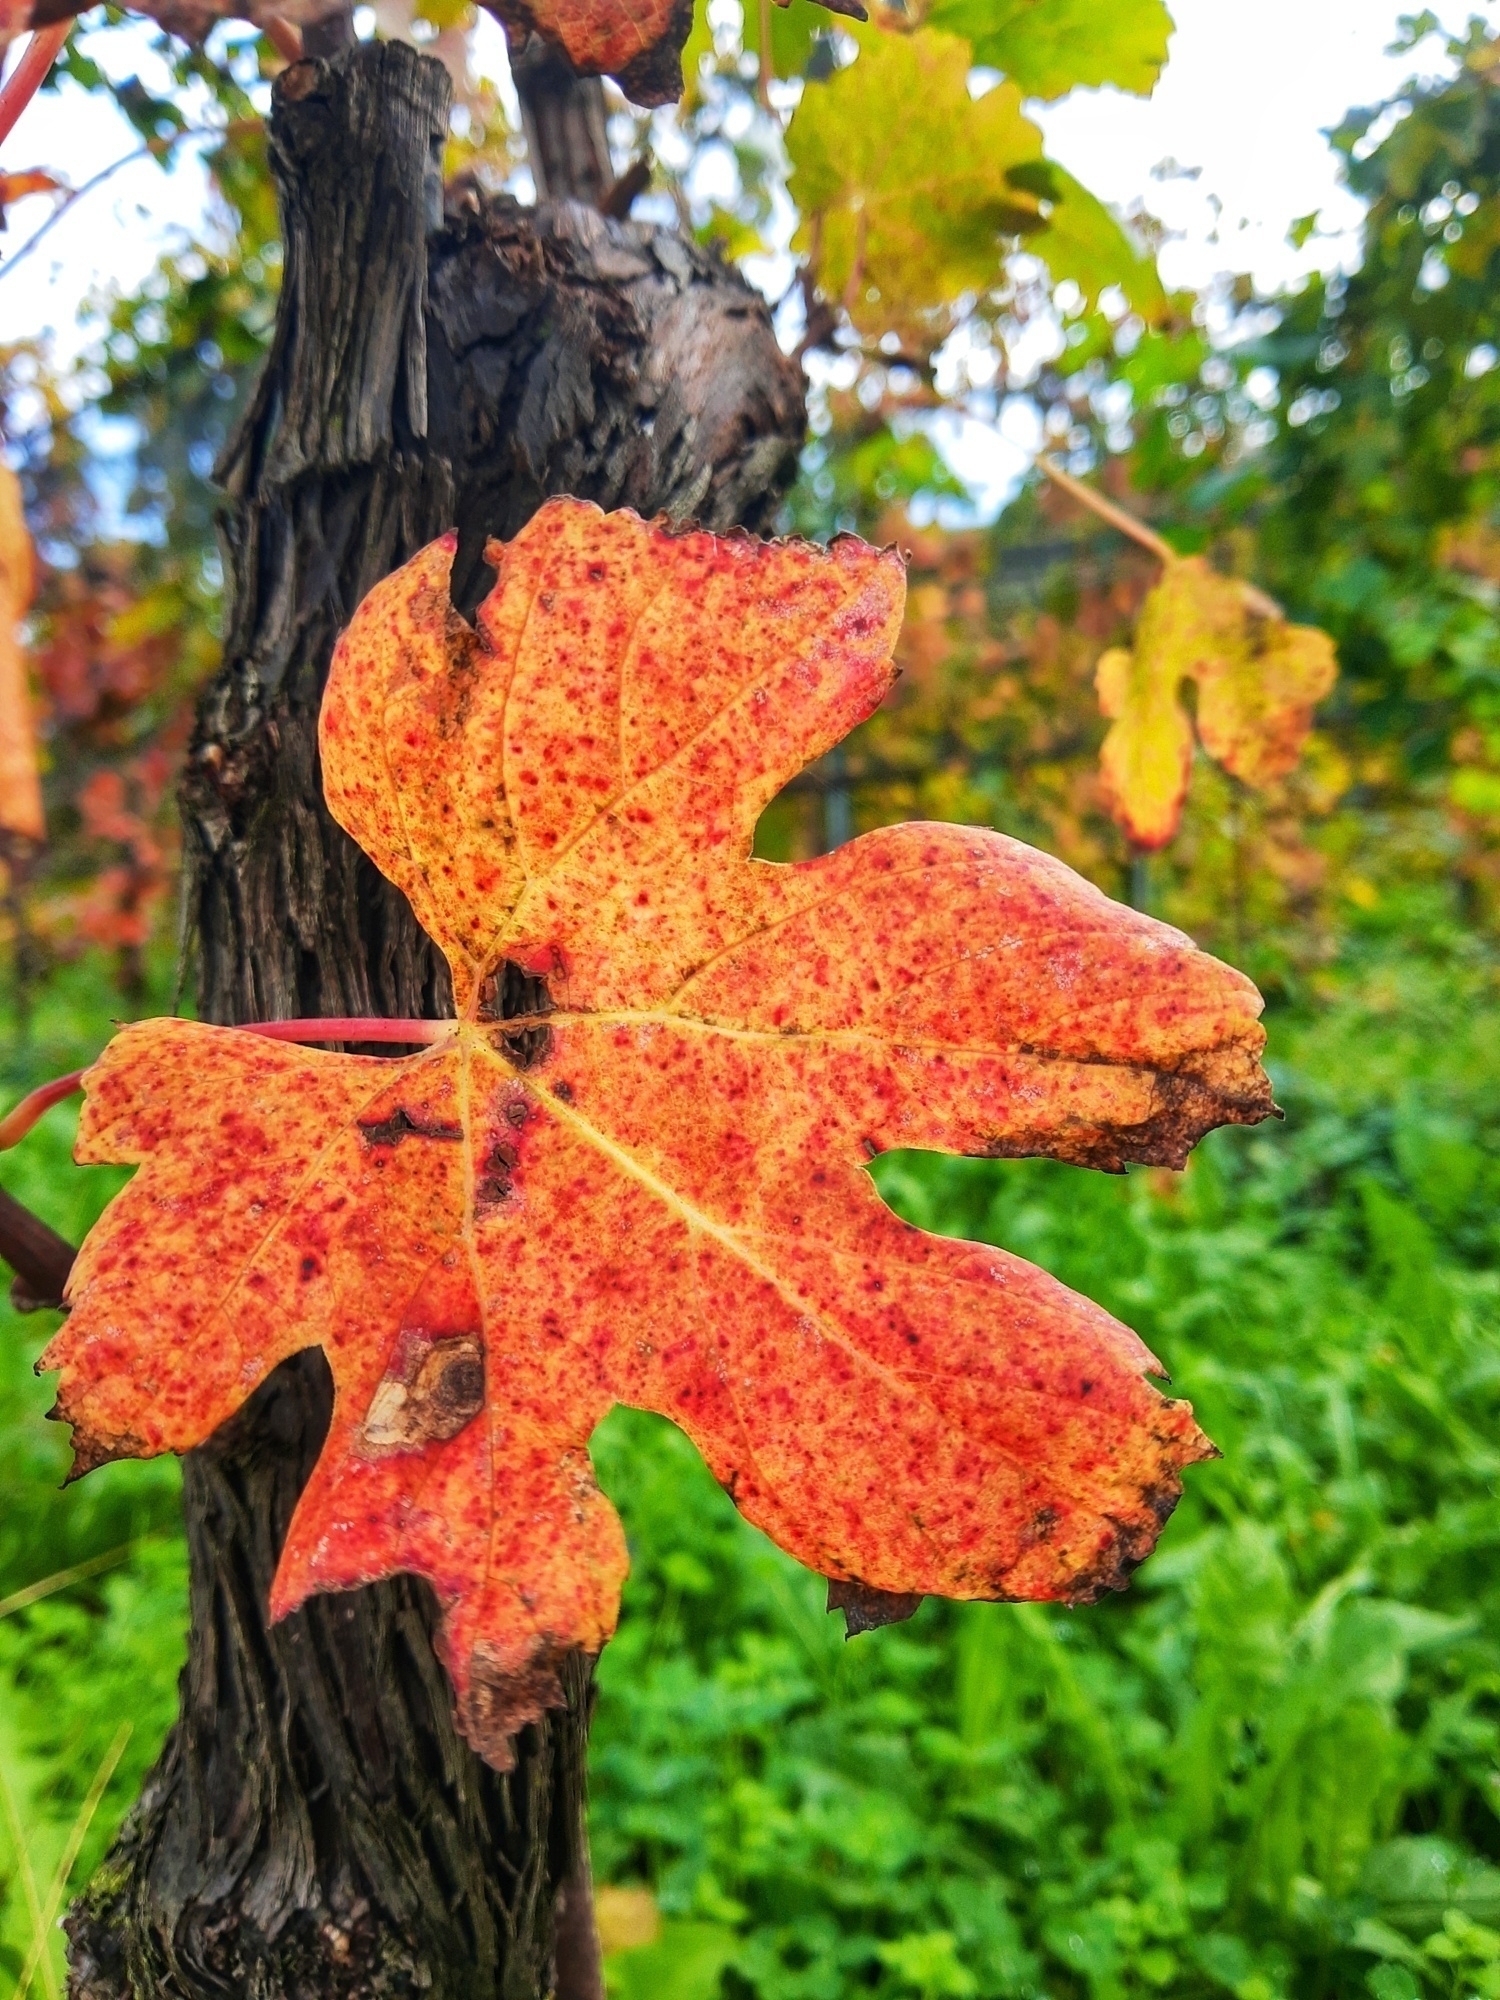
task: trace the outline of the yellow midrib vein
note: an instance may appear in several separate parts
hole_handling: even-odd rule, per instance
[[[729,1255],[770,1286],[795,1314],[814,1323],[825,1336],[849,1353],[860,1364],[889,1383],[902,1394],[927,1402],[902,1376],[864,1352],[816,1306],[795,1297],[776,1268],[751,1254],[738,1234],[703,1212],[637,1159],[627,1148],[616,1142],[544,1086],[527,1081],[526,1087],[546,1102],[551,1113],[582,1142],[613,1163],[620,1171],[646,1189],[691,1232],[696,1231],[720,1244]],[[928,1406],[940,1421],[947,1422],[940,1410],[929,1402]],[[516,1074],[510,1065],[497,1059],[510,1075]]]

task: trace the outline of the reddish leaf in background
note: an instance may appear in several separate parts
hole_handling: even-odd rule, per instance
[[[505,24],[513,39],[524,45],[527,34],[534,32],[563,51],[579,75],[613,75],[632,102],[645,107],[676,102],[683,90],[681,52],[693,25],[693,0],[484,0],[485,6]],[[817,0],[831,12],[862,21],[868,17],[862,0]],[[791,0],[776,0],[781,7]]]
[[[579,76],[612,75],[630,100],[645,108],[675,102],[683,92],[681,52],[693,25],[693,0],[482,0],[520,47],[533,32],[563,51]],[[260,27],[290,59],[296,59],[295,30],[340,10],[345,0],[133,0],[130,11],[147,15],[189,42],[201,42],[219,18],[246,18]],[[23,30],[64,20],[36,37],[35,76],[20,77],[8,107],[0,100],[0,138],[5,134],[44,77],[69,25],[64,0],[0,0],[0,46]],[[819,0],[829,11],[862,21],[867,17],[862,0]]]
[[[40,689],[55,719],[63,725],[94,725],[102,735],[129,736],[117,726],[161,684],[170,670],[179,643],[175,630],[154,623],[142,633],[140,592],[128,572],[133,553],[127,548],[92,549],[77,569],[51,575],[53,603],[33,658]]]
[[[1171,929],[1112,903],[1056,861],[996,834],[942,825],[901,825],[792,868],[750,859],[756,818],[780,787],[872,711],[888,688],[905,581],[899,559],[845,538],[829,549],[686,533],[558,500],[494,556],[500,575],[473,631],[448,602],[452,540],[433,545],[369,595],[338,647],[323,709],[322,752],[330,808],[395,882],[450,958],[460,1020],[423,1053],[393,1061],[318,1053],[198,1024],[157,1020],[123,1030],[90,1073],[77,1157],[141,1166],[79,1253],[69,1321],[47,1350],[80,1466],[199,1444],[292,1351],[322,1344],[337,1385],[331,1432],[287,1535],[272,1609],[406,1569],[432,1580],[462,1728],[496,1765],[518,1726],[560,1699],[558,1662],[573,1647],[595,1654],[613,1631],[627,1553],[587,1457],[591,1431],[617,1401],[665,1413],[688,1432],[745,1515],[832,1583],[854,1626],[912,1609],[920,1593],[1087,1601],[1125,1582],[1179,1496],[1181,1467],[1211,1452],[1188,1408],[1149,1385],[1157,1364],[1131,1331],[1016,1256],[923,1234],[885,1208],[863,1167],[888,1146],[1178,1166],[1204,1130],[1270,1112],[1255,989]]]
[[[0,463],[0,832],[38,843],[46,837],[39,764],[26,661],[17,629],[33,598],[35,586],[34,555],[25,520],[19,479],[10,468]]]

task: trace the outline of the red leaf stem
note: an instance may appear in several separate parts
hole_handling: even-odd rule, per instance
[[[47,1110],[79,1090],[84,1072],[80,1069],[43,1084],[23,1098],[0,1123],[0,1151],[13,1146],[25,1135]]]
[[[20,116],[45,79],[73,27],[73,20],[69,18],[36,30],[14,71],[0,88],[0,144],[8,136]]]

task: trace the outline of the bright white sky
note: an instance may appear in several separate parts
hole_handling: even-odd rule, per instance
[[[1278,285],[1315,266],[1327,269],[1352,258],[1360,205],[1335,182],[1336,157],[1321,134],[1353,106],[1374,104],[1391,95],[1411,76],[1444,68],[1444,41],[1436,35],[1406,55],[1388,56],[1398,16],[1422,11],[1417,0],[1398,6],[1390,0],[1168,0],[1177,25],[1166,70],[1152,99],[1143,101],[1112,91],[1083,91],[1039,114],[1052,153],[1096,194],[1124,206],[1139,198],[1184,239],[1169,245],[1161,261],[1167,284],[1197,287],[1223,270],[1250,271],[1263,286]],[[1495,0],[1432,0],[1431,11],[1453,32],[1477,15],[1493,27],[1498,17]],[[1323,211],[1321,228],[1335,233],[1295,253],[1285,241],[1289,222],[1318,208]],[[1169,159],[1202,172],[1196,181],[1154,181],[1150,169]],[[1211,195],[1223,202],[1216,243]]]
[[[1107,91],[1083,92],[1038,114],[1055,156],[1098,194],[1123,205],[1141,199],[1179,235],[1166,247],[1163,270],[1170,284],[1199,285],[1223,270],[1249,270],[1266,286],[1352,258],[1359,206],[1337,185],[1335,158],[1321,134],[1351,105],[1377,102],[1412,74],[1441,67],[1442,44],[1434,38],[1409,56],[1386,56],[1401,7],[1396,0],[1170,0],[1178,26],[1163,81],[1149,102]],[[63,352],[76,351],[86,337],[78,316],[96,287],[137,285],[164,246],[202,224],[206,182],[189,146],[170,173],[146,159],[126,168],[76,206],[11,278],[0,258],[0,340],[47,334]],[[52,167],[76,184],[136,148],[134,136],[114,111],[72,90],[35,100],[0,151],[0,167]],[[953,451],[965,474],[993,495],[1012,481],[1028,441],[1018,437],[1006,445],[992,434]],[[140,60],[144,35],[125,28],[91,38],[91,52],[121,70]],[[1436,0],[1434,12],[1455,30],[1474,12],[1493,22],[1500,0]],[[6,250],[12,253],[49,210],[40,197],[14,207]],[[1298,254],[1285,241],[1290,221],[1316,208],[1323,213],[1322,231]],[[1196,179],[1154,180],[1150,169],[1169,159],[1200,172]]]

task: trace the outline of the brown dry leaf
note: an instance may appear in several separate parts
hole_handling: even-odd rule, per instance
[[[1258,615],[1240,582],[1215,573],[1201,558],[1172,558],[1141,610],[1133,648],[1110,648],[1097,663],[1096,684],[1101,710],[1113,722],[1101,751],[1101,766],[1116,818],[1137,845],[1150,850],[1166,845],[1177,829],[1191,771],[1195,731],[1180,694],[1185,680],[1197,683],[1197,739],[1221,767],[1251,786],[1262,787],[1294,768],[1311,727],[1313,710],[1334,684],[1337,670],[1333,643],[1324,631]]]
[[[16,627],[32,601],[35,583],[33,550],[25,523],[19,479],[10,468],[0,463],[0,830],[38,843],[46,837],[36,740],[24,654]]]

